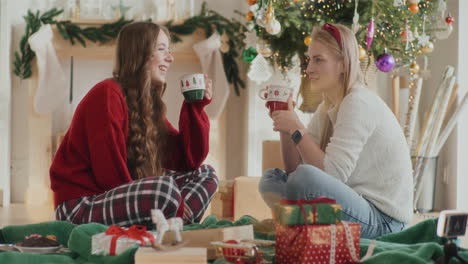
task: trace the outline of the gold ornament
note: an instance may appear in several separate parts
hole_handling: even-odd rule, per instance
[[[307,46],[309,46],[312,40],[312,37],[309,35],[305,37],[304,40],[304,44]]]
[[[367,57],[367,53],[365,49],[361,47],[359,47],[359,60],[361,60]]]
[[[264,24],[266,25],[270,24],[270,23],[274,18],[274,11],[272,3],[272,1],[270,1],[270,2],[265,14],[264,13],[263,20]]]
[[[429,43],[422,47],[421,51],[424,53],[427,53],[425,54],[433,52],[434,48],[434,46],[433,42],[429,42]]]
[[[417,62],[414,61],[410,66],[410,71],[412,74],[416,74],[420,71],[420,67],[418,63],[417,65]]]

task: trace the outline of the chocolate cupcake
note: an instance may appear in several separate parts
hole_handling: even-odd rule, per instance
[[[34,234],[34,235],[27,236],[24,240],[17,243],[16,242],[16,246],[25,247],[56,247],[60,245],[58,242],[50,238],[39,235]]]

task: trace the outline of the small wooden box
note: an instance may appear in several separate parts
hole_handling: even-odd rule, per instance
[[[233,220],[233,215],[234,211],[233,204],[234,195],[233,190],[234,184],[234,180],[225,180],[220,182],[218,192],[214,194],[211,204],[211,214],[215,215],[219,219],[224,219]]]
[[[260,177],[250,177],[242,176],[235,179],[234,192],[234,219],[238,219],[245,215],[249,215],[259,220],[267,219],[272,218],[272,214],[271,210],[264,201],[258,189]]]
[[[166,252],[156,251],[150,247],[140,247],[137,251],[135,255],[135,264],[149,264],[156,263],[187,264],[207,264],[207,255],[206,248],[185,247],[177,250],[171,251],[164,251]]]
[[[243,226],[236,226],[223,228],[205,229],[187,231],[183,231],[181,234],[183,239],[188,241],[187,247],[198,247],[207,248],[208,259],[216,259],[216,254],[215,247],[210,243],[215,241],[238,240],[238,241],[246,239],[246,240],[250,240],[254,239],[253,225],[245,225]],[[163,244],[170,244],[175,239],[173,232],[167,232],[164,237]]]

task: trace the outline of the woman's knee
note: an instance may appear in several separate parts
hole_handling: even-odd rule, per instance
[[[324,172],[318,168],[314,166],[306,164],[303,164],[298,166],[296,170],[290,174],[287,183],[287,189],[300,190],[309,189],[320,185],[320,178],[324,178],[323,177]]]
[[[283,185],[285,184],[287,180],[287,176],[283,170],[277,168],[275,169],[269,169],[265,171],[265,172],[260,179],[258,186],[258,189],[260,193],[271,192],[277,192],[280,190],[284,189]]]

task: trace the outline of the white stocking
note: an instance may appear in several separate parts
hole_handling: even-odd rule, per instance
[[[51,25],[47,24],[42,26],[37,32],[32,35],[28,40],[32,50],[36,53],[39,76],[38,85],[34,104],[36,112],[42,114],[46,114],[50,113],[59,106],[66,102],[68,95],[68,91],[64,72],[59,62],[54,48],[52,42],[53,34]]]
[[[216,32],[207,39],[194,44],[193,47],[201,62],[202,71],[210,77],[213,81],[213,98],[211,103],[206,107],[206,111],[209,118],[213,120],[219,117],[223,110],[229,96],[229,84],[226,77],[220,50],[221,42],[220,35]]]

